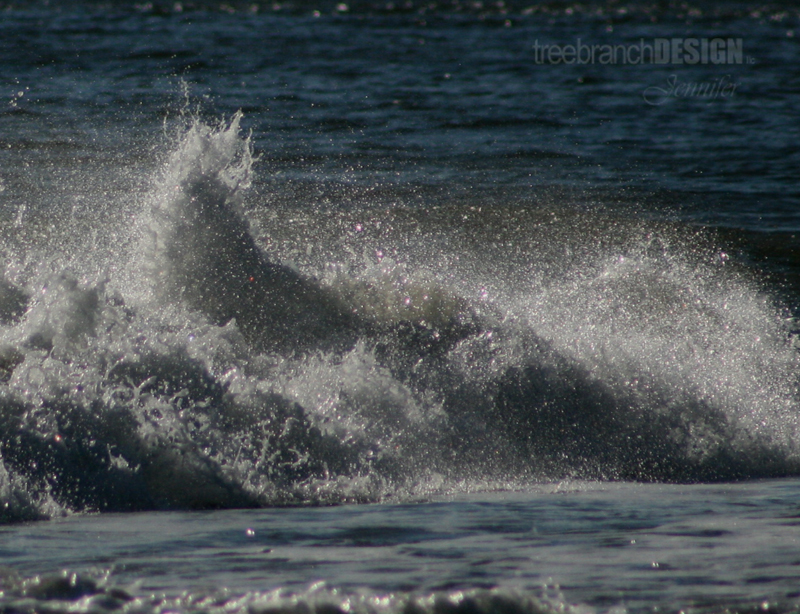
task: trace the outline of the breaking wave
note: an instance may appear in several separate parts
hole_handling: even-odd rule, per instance
[[[544,203],[539,206],[464,200],[427,207],[343,202],[328,208],[287,207],[254,185],[252,146],[235,117],[212,127],[196,119],[186,126],[141,202],[112,262],[97,263],[98,253],[60,254],[58,245],[25,251],[6,244],[6,278],[0,284],[0,519],[11,521],[81,511],[238,507],[382,500],[482,488],[524,488],[527,483],[564,479],[706,481],[798,474],[798,359],[784,311],[746,272],[697,230]],[[99,214],[93,222],[99,235],[122,232]]]
[[[356,592],[328,588],[321,582],[300,593],[281,589],[236,595],[221,591],[217,594],[185,594],[176,599],[157,595],[139,596],[109,584],[108,573],[80,574],[66,571],[56,575],[22,578],[12,573],[0,578],[4,593],[6,609],[14,611],[36,609],[54,614],[62,612],[114,612],[132,609],[149,612],[180,611],[185,612],[256,612],[261,614],[324,613],[328,614],[394,612],[429,614],[490,614],[498,612],[512,612],[520,614],[543,614],[592,612],[591,608],[567,604],[557,590],[546,591],[539,598],[516,591],[500,589],[487,589],[419,594],[401,592],[384,594],[366,590]]]

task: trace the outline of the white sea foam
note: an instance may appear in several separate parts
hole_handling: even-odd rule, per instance
[[[800,468],[797,455],[797,361],[779,306],[739,269],[715,256],[712,243],[665,225],[642,231],[643,223],[531,212],[510,204],[490,210],[458,202],[430,213],[402,208],[379,214],[362,208],[321,212],[269,210],[252,189],[254,156],[238,115],[213,127],[193,119],[178,139],[122,245],[134,247],[128,262],[93,262],[82,272],[80,256],[52,253],[40,264],[27,262],[0,287],[0,453],[0,487],[9,520],[64,511],[223,507],[399,498],[570,478],[697,481],[795,474]],[[295,245],[317,245],[291,266],[285,262]]]

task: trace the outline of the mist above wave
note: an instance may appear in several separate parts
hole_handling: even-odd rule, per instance
[[[428,208],[369,208],[352,202],[330,209],[285,208],[251,186],[254,158],[237,116],[213,126],[194,119],[184,128],[125,231],[126,258],[87,253],[65,257],[57,250],[6,251],[19,263],[0,285],[0,486],[4,520],[43,517],[66,511],[228,507],[376,500],[476,488],[525,487],[528,482],[571,478],[695,481],[795,474],[797,470],[797,359],[781,308],[702,234],[666,225],[568,209],[553,202],[534,209],[513,203],[455,202]],[[97,216],[98,233],[121,233],[120,227]]]

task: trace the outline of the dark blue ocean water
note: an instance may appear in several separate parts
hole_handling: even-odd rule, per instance
[[[0,5],[0,515],[0,608],[5,612],[495,612],[794,611],[797,607],[797,508],[800,495],[800,390],[796,319],[800,293],[799,194],[800,13],[789,3],[368,2],[216,3],[24,2]]]

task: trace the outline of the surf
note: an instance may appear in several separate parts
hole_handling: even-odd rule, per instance
[[[456,309],[440,309],[440,317],[415,318],[397,308],[381,312],[376,307],[389,295],[399,305],[399,296],[380,289],[381,279],[343,280],[328,286],[263,256],[242,213],[241,191],[248,188],[252,161],[249,140],[240,136],[240,114],[215,129],[195,124],[189,129],[167,172],[177,196],[166,200],[169,221],[164,251],[172,287],[178,286],[181,298],[220,324],[234,320],[256,349],[297,352],[309,349],[351,351],[358,339],[412,395],[433,394],[448,416],[434,447],[441,450],[454,445],[462,470],[533,473],[624,479],[704,480],[746,477],[755,465],[768,474],[785,471],[768,450],[780,433],[761,434],[746,411],[719,408],[719,400],[732,391],[719,384],[731,375],[719,371],[710,356],[721,349],[731,369],[752,369],[728,342],[730,326],[740,326],[738,313],[731,318],[716,306],[711,284],[730,286],[730,300],[748,301],[738,294],[747,289],[744,278],[735,279],[729,272],[666,255],[670,249],[661,242],[662,254],[626,245],[629,256],[614,255],[615,261],[597,263],[597,276],[589,284],[565,280],[537,299],[577,301],[580,307],[566,310],[563,317],[583,320],[566,340],[555,317],[542,322],[530,321],[531,308],[516,301],[533,299],[535,292],[482,308],[481,317],[464,297]],[[720,327],[698,379],[679,362],[663,367],[650,361],[671,360],[666,353],[681,349],[658,329],[674,327],[677,335],[711,335],[716,322]],[[768,400],[775,389],[759,391],[755,380],[748,397],[735,397],[734,403],[757,403],[761,410],[791,419],[792,396]],[[604,330],[605,358],[594,357],[579,346],[598,329]],[[479,374],[512,346],[519,355],[487,377]],[[780,331],[771,331],[779,356],[774,367],[789,375],[783,360],[794,360],[790,350],[780,351]],[[614,331],[619,328],[639,338],[652,354],[630,347]],[[591,302],[605,295],[611,304],[599,312]],[[514,293],[514,283],[510,280],[496,294]],[[757,304],[740,305],[759,317]],[[638,318],[622,323],[632,310],[639,310]],[[699,428],[708,432],[699,439],[691,432]],[[278,338],[292,340],[289,347],[279,345]],[[403,287],[406,302],[412,290]]]
[[[219,326],[233,321],[251,345],[259,351],[287,353],[315,350],[350,350],[360,336],[388,334],[390,329],[412,324],[395,313],[387,317],[384,309],[379,315],[369,297],[370,289],[352,284],[337,290],[284,264],[270,260],[256,243],[244,214],[241,193],[250,187],[250,175],[253,162],[250,140],[240,136],[241,113],[236,113],[230,121],[213,128],[195,120],[189,127],[169,161],[155,207],[150,235],[153,277],[161,282],[162,300],[180,301],[203,313]]]
[[[249,136],[241,133],[241,113],[211,125],[193,117],[166,146],[163,164],[152,172],[132,225],[98,222],[98,233],[122,237],[127,256],[70,255],[33,250],[0,287],[0,492],[8,505],[4,519],[19,520],[87,510],[190,509],[401,500],[483,489],[520,489],[558,480],[701,482],[798,475],[797,356],[785,311],[745,269],[724,258],[712,239],[689,228],[600,211],[579,211],[550,198],[538,203],[455,199],[427,206],[366,206],[347,201],[326,210],[298,203],[290,208],[267,196]]]

